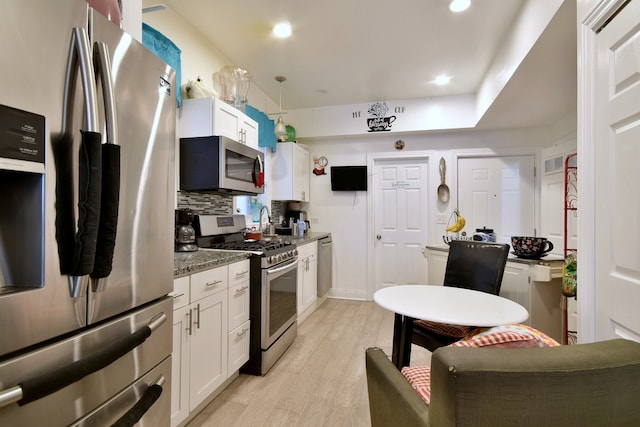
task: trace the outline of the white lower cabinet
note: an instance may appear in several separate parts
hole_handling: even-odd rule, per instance
[[[228,367],[227,371],[229,376],[230,376],[237,371],[249,360],[249,342],[250,335],[249,330],[250,326],[250,322],[248,319],[247,321],[235,329],[229,332],[228,337]]]
[[[198,301],[193,305],[192,324],[192,332],[190,346],[190,411],[192,411],[225,381],[227,377],[227,344],[226,340],[227,310],[226,294],[224,290]]]
[[[172,371],[171,426],[177,426],[189,417],[190,413],[215,392],[249,359],[249,262],[248,260],[182,277],[174,280],[174,317]],[[236,272],[244,272],[238,277]]]
[[[500,292],[500,296],[513,300],[526,308],[530,317],[522,323],[533,327],[543,332],[560,343],[564,342],[563,322],[562,269],[562,261],[554,261],[546,265],[508,261],[506,265]]]
[[[317,240],[297,247],[298,253],[297,298],[297,317],[298,323],[300,323],[313,312],[315,303],[317,299]]]
[[[190,411],[189,404],[189,375],[190,357],[189,346],[190,341],[188,337],[191,322],[190,321],[189,292],[190,278],[186,276],[174,280],[173,303],[174,301],[173,324],[172,376],[171,401],[171,426],[177,426],[182,420],[186,419]]]
[[[250,320],[249,310],[250,304],[250,276],[249,272],[250,264],[249,260],[229,265],[229,279],[228,302],[229,305],[228,316],[229,321],[227,338],[228,346],[227,375],[231,377],[249,358],[249,354],[250,332],[249,334]]]
[[[428,272],[427,270],[428,284],[431,285],[442,285],[444,282],[446,267],[448,256],[448,251],[446,252],[435,250],[425,249],[425,255],[428,261]]]

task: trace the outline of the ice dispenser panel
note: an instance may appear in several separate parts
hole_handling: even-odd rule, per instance
[[[0,184],[0,250],[0,295],[44,286],[44,153],[45,117],[0,105]]]

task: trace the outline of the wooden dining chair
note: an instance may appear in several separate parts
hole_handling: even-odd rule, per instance
[[[506,244],[489,243],[473,241],[453,240],[450,245],[445,273],[444,286],[449,286],[475,290],[498,295],[500,291],[502,280],[510,246]],[[472,330],[473,326],[456,325],[420,320],[415,320],[413,324],[412,343],[425,348],[432,352],[439,347],[445,346],[464,338]]]

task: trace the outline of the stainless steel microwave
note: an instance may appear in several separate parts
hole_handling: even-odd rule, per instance
[[[233,195],[262,194],[264,190],[264,154],[256,149],[222,136],[209,136],[205,137],[180,138],[180,189],[184,191],[198,191],[215,192]]]

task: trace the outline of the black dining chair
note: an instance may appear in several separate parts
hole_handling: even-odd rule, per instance
[[[460,240],[455,240],[450,243],[444,281],[444,286],[449,286],[475,290],[498,295],[500,291],[503,276],[510,247],[508,244],[502,244]],[[432,352],[437,348],[448,345],[463,338],[471,332],[473,326],[454,325],[422,320],[415,320],[413,324],[412,343],[423,347]]]

